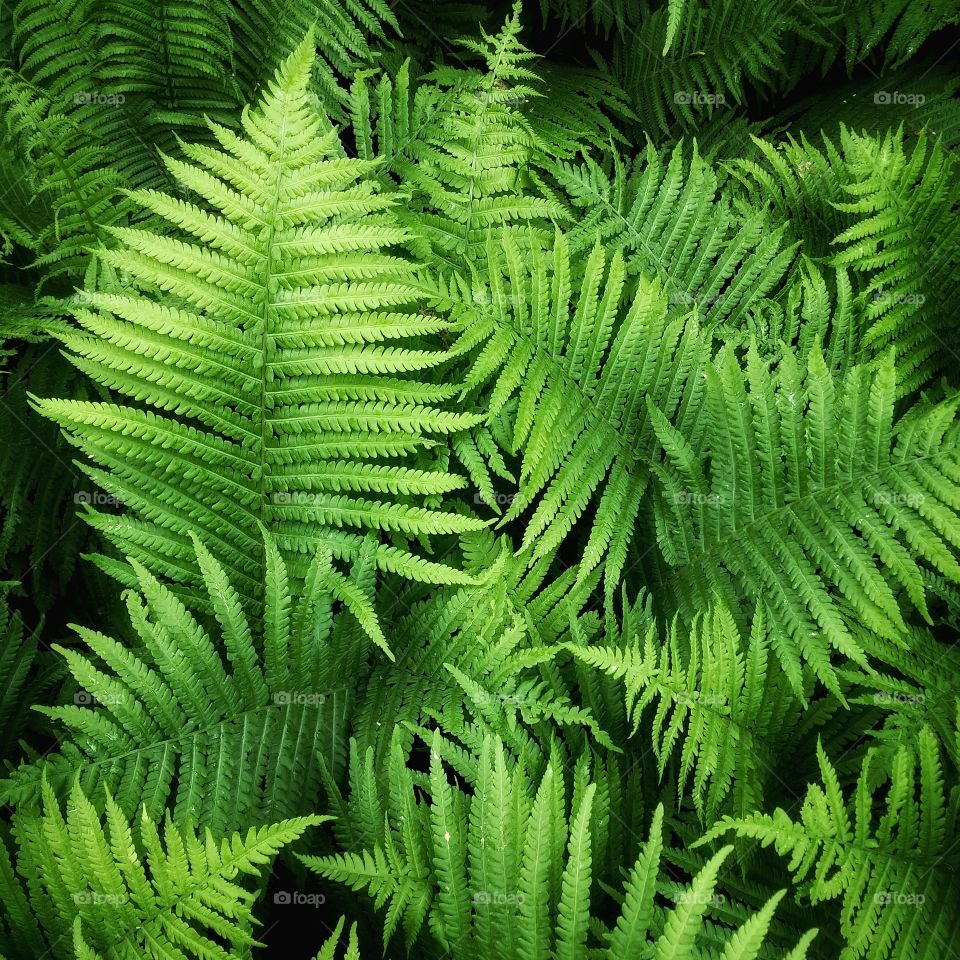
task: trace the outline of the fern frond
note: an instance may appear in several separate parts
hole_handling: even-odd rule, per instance
[[[702,823],[711,824],[730,804],[740,812],[760,808],[773,770],[789,751],[789,745],[801,719],[801,704],[792,694],[781,673],[768,670],[768,636],[762,614],[755,616],[748,642],[743,641],[730,613],[720,605],[697,617],[687,636],[674,622],[664,644],[655,642],[652,627],[645,637],[635,636],[627,647],[564,645],[578,660],[621,681],[627,710],[635,734],[643,721],[644,740],[650,730],[661,778],[676,759],[678,803],[689,790]]]
[[[866,283],[861,292],[867,325],[864,348],[879,353],[895,345],[901,377],[899,395],[909,395],[931,383],[948,365],[946,350],[952,341],[952,311],[940,305],[951,303],[956,294],[956,267],[960,253],[960,235],[957,212],[960,207],[960,166],[939,141],[923,135],[906,148],[902,129],[879,138],[862,137],[845,130],[841,133],[849,179],[843,184],[848,200],[835,204],[854,221],[832,241],[842,249],[835,257],[836,264],[864,275]]]
[[[13,759],[14,747],[26,727],[28,696],[27,680],[37,654],[38,646],[36,632],[27,630],[19,613],[11,607],[8,596],[8,585],[0,581],[0,757],[8,761]]]
[[[679,609],[689,618],[716,593],[734,614],[761,602],[772,631],[771,645],[798,696],[803,696],[803,663],[835,694],[842,698],[830,652],[864,665],[866,659],[849,626],[857,620],[888,639],[904,638],[906,606],[928,616],[921,571],[927,567],[954,581],[960,575],[958,526],[956,398],[919,404],[895,417],[896,371],[891,353],[872,374],[857,366],[836,386],[818,350],[812,353],[803,372],[788,350],[773,371],[752,347],[744,367],[725,349],[707,371],[706,400],[698,416],[688,412],[680,428],[670,424],[651,403],[650,410],[664,453],[655,494],[656,533],[666,565],[663,585],[671,599],[667,609]]]
[[[705,936],[726,947],[725,957],[755,957],[769,927],[779,894],[737,931],[706,922],[719,866],[732,848],[725,848],[680,894],[671,911],[653,903],[661,864],[663,809],[656,809],[647,844],[630,872],[613,908],[619,920],[610,932],[592,909],[599,897],[594,871],[604,826],[600,779],[590,780],[588,767],[581,763],[573,775],[553,759],[539,778],[532,778],[521,762],[512,762],[500,741],[488,737],[477,747],[474,794],[468,795],[449,783],[442,766],[442,741],[436,731],[431,739],[430,775],[424,786],[432,797],[401,807],[394,789],[412,784],[403,753],[392,752],[389,794],[371,766],[358,774],[359,797],[380,792],[387,817],[374,848],[327,856],[301,855],[303,862],[320,876],[368,891],[378,908],[387,905],[392,919],[401,913],[409,932],[431,935],[442,950],[457,960],[479,955],[525,958],[600,956],[609,960],[645,955],[682,960],[695,960]],[[416,849],[430,851],[426,862],[416,859],[410,841],[417,834],[429,839]],[[421,895],[427,897],[428,920],[421,933]],[[356,795],[349,799],[346,809],[357,816]],[[804,957],[807,949],[803,942],[793,956]]]
[[[398,648],[396,662],[378,664],[363,684],[352,717],[352,732],[362,750],[373,747],[378,765],[386,761],[394,728],[382,722],[384,716],[392,716],[401,727],[424,729],[438,721],[449,734],[458,736],[476,727],[501,739],[520,753],[530,751],[544,763],[543,751],[529,731],[562,727],[571,739],[589,731],[597,741],[612,745],[587,708],[579,708],[550,670],[550,644],[562,640],[588,603],[597,577],[589,577],[578,584],[576,567],[546,581],[552,557],[531,565],[523,558],[512,557],[508,540],[485,533],[465,536],[464,554],[479,554],[466,569],[481,581],[475,586],[448,587],[421,601],[401,592],[396,601],[395,635],[411,639]],[[592,614],[583,613],[583,625],[588,629]],[[393,619],[389,608],[383,610],[383,619]]]
[[[417,312],[417,268],[398,248],[407,235],[388,211],[394,204],[363,179],[370,164],[337,156],[335,131],[323,136],[307,92],[313,42],[309,35],[282,66],[260,106],[243,117],[245,138],[213,124],[221,148],[183,146],[189,162],[167,159],[170,170],[202,197],[203,206],[151,191],[134,194],[138,203],[167,222],[174,235],[129,228],[113,231],[124,246],[101,257],[137,282],[141,294],[91,294],[75,315],[84,332],[63,337],[73,363],[96,382],[134,402],[130,405],[41,398],[35,406],[62,426],[71,442],[90,458],[82,469],[128,508],[121,518],[92,514],[88,518],[122,553],[173,579],[198,584],[187,531],[195,530],[221,558],[249,610],[255,610],[263,578],[258,523],[270,528],[297,578],[321,547],[339,559],[355,559],[369,530],[397,532],[396,545],[381,544],[375,552],[378,566],[418,579],[464,583],[456,569],[410,554],[402,539],[480,529],[481,520],[415,505],[417,497],[455,488],[459,480],[433,467],[425,453],[440,437],[476,423],[478,417],[435,407],[450,391],[408,377],[441,362],[443,353],[419,348],[417,337],[444,327],[444,321]]]
[[[283,621],[270,615],[280,607],[291,607],[285,568],[271,542],[266,553],[275,558],[272,582],[266,589],[266,616],[253,629],[223,568],[198,540],[195,549],[209,603],[219,627],[216,642],[172,592],[136,563],[140,594],[129,591],[124,599],[139,643],[132,649],[113,638],[83,627],[75,627],[88,652],[55,645],[80,687],[72,705],[36,708],[70,730],[70,739],[44,758],[21,765],[3,785],[3,797],[24,807],[37,798],[42,781],[61,791],[76,779],[92,798],[107,788],[129,816],[142,807],[154,818],[169,807],[175,823],[202,823],[220,833],[309,811],[320,792],[320,753],[328,770],[339,771],[345,759],[344,729],[350,697],[331,655],[329,610],[333,593],[319,576]]]
[[[614,71],[628,92],[645,130],[669,132],[678,126],[692,126],[717,113],[724,114],[745,103],[749,90],[771,88],[779,92],[803,73],[803,69],[777,69],[790,46],[801,40],[816,47],[829,46],[831,26],[839,18],[828,3],[807,2],[798,4],[782,0],[770,0],[748,7],[733,0],[712,0],[706,3],[688,4],[667,3],[645,16],[632,15],[637,25],[616,37],[613,58]]]
[[[954,856],[944,849],[944,839],[955,832],[956,805],[946,797],[936,738],[925,728],[913,748],[901,747],[892,769],[884,803],[879,801],[871,764],[872,753],[865,759],[854,794],[845,799],[836,772],[821,748],[817,750],[824,784],[810,786],[796,819],[783,810],[741,818],[725,818],[703,840],[728,831],[759,840],[787,857],[800,893],[814,903],[841,898],[840,924],[846,942],[839,960],[866,957],[885,960],[926,956],[952,942],[956,934],[957,906],[960,901]]]
[[[482,264],[487,232],[508,225],[528,225],[542,237],[551,221],[563,218],[564,210],[529,174],[529,168],[540,165],[547,152],[524,113],[524,104],[541,96],[541,80],[531,66],[537,58],[519,41],[521,4],[517,3],[498,34],[483,33],[481,41],[461,40],[466,50],[484,59],[487,70],[440,67],[427,77],[439,92],[431,97],[438,107],[424,115],[429,120],[415,137],[407,138],[408,155],[394,157],[395,171],[403,190],[412,192],[414,202],[405,221],[421,241],[415,248],[417,254],[465,274],[473,264]],[[413,107],[423,106],[415,95]]]
[[[875,0],[867,5],[849,5],[839,26],[842,31],[848,71],[856,63],[868,57],[872,50],[885,43],[884,68],[897,67],[912,55],[930,35],[960,21],[960,13],[952,5],[924,0]]]
[[[51,789],[45,784],[43,815],[19,820],[14,831],[20,851],[17,866],[27,883],[34,909],[41,922],[47,951],[57,958],[92,957],[113,960],[141,955],[161,955],[209,960],[230,960],[258,944],[252,933],[256,922],[251,909],[258,892],[249,888],[248,876],[258,877],[281,849],[295,840],[308,828],[325,820],[315,816],[291,819],[220,839],[209,830],[201,836],[189,828],[179,830],[168,819],[161,830],[145,813],[134,828],[108,794],[104,815],[99,814],[77,784],[69,794],[65,817]]]
[[[124,223],[129,213],[129,203],[119,194],[127,182],[116,169],[102,164],[103,142],[89,135],[85,127],[66,114],[67,107],[50,100],[7,68],[0,66],[0,121],[27,160],[28,180],[32,193],[40,200],[42,216],[27,225],[31,247],[38,253],[34,264],[49,279],[65,274],[78,282],[83,278],[92,251],[111,241],[107,227]]]
[[[264,74],[265,66],[275,63],[300,41],[311,27],[318,56],[310,69],[321,110],[337,122],[344,118],[347,99],[344,82],[374,63],[379,52],[378,48],[400,31],[394,10],[382,0],[260,0],[240,0],[229,5],[229,15],[232,21],[236,67],[245,99],[252,99],[262,84],[270,78]]]
[[[204,115],[221,120],[239,105],[237,85],[233,77],[232,38],[230,34],[230,5],[222,0],[199,3],[192,0],[162,0],[147,7],[135,0],[108,0],[100,11],[102,76],[111,93],[140,101],[141,109],[146,111],[144,122],[165,132],[171,127],[202,126]]]
[[[615,154],[612,169],[587,156],[581,163],[563,162],[551,165],[549,172],[569,198],[570,215],[577,223],[567,233],[573,258],[585,258],[598,239],[609,253],[620,251],[628,277],[656,277],[665,291],[671,315],[678,316],[696,310],[707,328],[736,331],[773,294],[793,261],[797,244],[785,242],[786,225],[773,222],[761,211],[737,211],[720,189],[717,172],[694,145],[689,157],[682,142],[666,153],[648,143],[646,151],[629,164]]]
[[[535,560],[546,556],[563,541],[592,501],[598,505],[580,567],[583,578],[606,559],[605,576],[614,584],[623,569],[656,443],[650,421],[643,413],[645,398],[667,411],[697,404],[710,343],[689,314],[671,320],[661,285],[640,280],[634,295],[624,298],[625,265],[619,252],[608,259],[599,243],[593,248],[578,281],[566,236],[558,232],[551,254],[530,253],[526,263],[521,253],[524,247],[509,230],[489,238],[487,249],[488,285],[476,280],[470,300],[461,293],[458,314],[465,328],[455,349],[475,355],[466,379],[467,390],[483,389],[490,421],[500,417],[509,430],[507,451],[511,456],[523,450],[517,493],[500,524],[506,524],[536,505],[526,526],[522,546]],[[456,303],[456,291],[438,290],[440,304]]]
[[[122,69],[111,69],[104,38],[117,28],[107,12],[112,6],[88,0],[15,0],[10,5],[11,55],[7,65],[18,84],[22,84],[62,136],[69,132],[70,140],[64,143],[54,142],[50,149],[62,149],[69,158],[76,149],[99,149],[100,166],[116,172],[124,184],[140,187],[158,186],[166,179],[151,138],[160,131],[149,119],[150,106],[141,95],[125,93],[127,79]],[[151,25],[144,30],[161,48],[165,40]],[[146,39],[138,35],[133,41],[146,45]],[[138,70],[138,65],[127,62],[126,69]],[[168,63],[167,70],[176,69]]]
[[[341,917],[328,938],[312,960],[336,960],[338,953],[337,948],[339,944],[344,926],[344,918]],[[353,923],[350,927],[346,949],[342,955],[342,960],[360,960],[357,932],[357,924]]]

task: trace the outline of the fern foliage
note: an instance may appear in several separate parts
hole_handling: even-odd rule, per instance
[[[954,0],[514,0],[496,4],[357,0],[9,0],[0,11],[0,881],[0,960],[255,960],[276,956],[337,960],[948,960],[960,939],[955,835],[960,798],[960,359],[956,345],[960,121]]]
[[[757,957],[781,895],[776,895],[736,931],[705,930],[720,867],[733,848],[725,847],[684,888],[676,891],[673,908],[661,909],[655,903],[663,840],[663,808],[654,810],[649,835],[619,892],[606,891],[618,906],[609,925],[590,912],[602,841],[595,832],[607,830],[611,813],[582,765],[573,784],[555,762],[548,763],[540,779],[532,779],[521,763],[513,763],[499,741],[485,738],[478,755],[472,797],[450,784],[441,760],[440,735],[436,732],[430,745],[429,805],[412,802],[413,781],[400,752],[393,751],[388,769],[389,794],[361,767],[347,808],[360,834],[361,849],[327,857],[303,857],[306,864],[321,875],[366,891],[386,913],[386,933],[401,923],[409,945],[421,930],[451,956],[502,955],[509,957],[586,957],[590,951],[609,958],[639,955],[693,957],[699,940],[710,940],[723,947],[728,957]],[[809,933],[789,955],[800,958],[813,938]]]
[[[5,797],[22,805],[39,796],[42,783],[60,791],[76,780],[92,799],[101,796],[105,787],[129,816],[141,808],[156,818],[167,808],[176,823],[204,823],[219,833],[305,811],[319,791],[321,763],[334,772],[344,763],[344,726],[350,693],[339,684],[330,644],[336,632],[331,614],[334,595],[323,588],[322,558],[312,567],[304,595],[296,605],[291,601],[288,571],[273,541],[266,540],[267,571],[263,618],[253,631],[225,571],[198,540],[196,553],[218,630],[216,643],[172,592],[136,563],[140,593],[129,592],[124,599],[139,643],[133,650],[100,632],[76,627],[88,650],[53,647],[64,658],[77,685],[70,704],[38,708],[71,732],[59,750],[17,770],[5,786]]]
[[[10,909],[11,928],[5,935],[5,949],[35,950],[37,955],[114,958],[150,954],[227,960],[255,945],[252,905],[257,894],[249,888],[249,876],[257,877],[283,847],[321,819],[314,816],[290,820],[220,838],[174,827],[169,819],[161,826],[144,814],[134,827],[107,794],[105,814],[100,814],[78,786],[72,788],[65,813],[49,788],[45,788],[43,814],[18,821],[15,832],[19,855],[15,863],[27,887],[14,875],[8,850],[1,851],[4,898]]]
[[[903,606],[908,603],[928,618],[921,563],[953,581],[960,572],[955,555],[957,530],[955,399],[921,403],[895,417],[896,375],[892,351],[872,373],[855,366],[838,390],[818,350],[811,354],[804,372],[788,351],[772,373],[752,346],[742,366],[727,349],[707,373],[707,397],[700,423],[680,430],[651,406],[664,452],[655,509],[658,537],[665,562],[665,585],[686,610],[715,590],[734,608],[740,593],[765,605],[774,631],[772,644],[795,691],[802,691],[802,665],[806,663],[826,686],[841,694],[830,659],[832,650],[854,663],[865,659],[847,625],[853,615],[877,633],[893,638],[906,630]]]
[[[488,416],[512,427],[509,452],[525,451],[519,473],[518,492],[504,518],[508,522],[537,501],[537,506],[526,528],[522,547],[533,547],[533,558],[542,557],[559,544],[596,493],[599,501],[592,531],[580,568],[587,573],[609,552],[613,580],[622,572],[630,535],[648,479],[655,436],[643,405],[648,398],[670,414],[695,398],[707,348],[695,320],[669,318],[664,290],[656,282],[640,284],[631,303],[622,296],[626,275],[623,257],[615,253],[608,261],[599,243],[589,253],[579,291],[573,287],[570,248],[566,236],[557,234],[551,255],[530,249],[530,268],[523,263],[521,243],[506,231],[488,242],[487,282],[473,285],[472,303],[464,311],[467,322],[460,349],[474,348],[477,357],[465,381],[467,388],[482,387],[496,377],[489,395]]]
[[[426,452],[443,435],[474,422],[474,417],[434,406],[449,396],[450,389],[408,376],[442,362],[442,353],[417,347],[417,338],[443,328],[444,321],[417,311],[416,265],[401,253],[406,234],[389,212],[392,203],[362,178],[368,164],[338,157],[335,133],[322,134],[306,90],[313,45],[309,36],[284,64],[259,108],[244,115],[245,137],[214,125],[220,147],[184,147],[190,162],[168,159],[169,169],[198,196],[196,203],[154,191],[136,193],[136,200],[184,237],[127,227],[115,233],[124,246],[101,256],[130,278],[128,292],[91,294],[88,305],[75,311],[79,329],[62,338],[77,368],[134,404],[42,399],[36,407],[63,426],[72,442],[93,461],[85,471],[131,510],[120,519],[91,516],[90,520],[127,554],[170,577],[196,580],[188,544],[191,530],[215,544],[246,598],[256,599],[264,575],[257,524],[276,530],[280,549],[300,564],[322,544],[336,558],[354,559],[371,528],[413,537],[478,529],[480,521],[409,503],[412,498],[454,490],[463,482],[438,468]],[[455,582],[457,572],[384,543],[374,551],[380,566],[419,578]],[[372,388],[373,375],[384,377],[383,391]]]
[[[853,794],[845,799],[837,774],[822,751],[818,752],[824,784],[810,786],[797,819],[778,809],[773,815],[756,814],[742,820],[730,819],[715,827],[715,833],[729,830],[774,846],[778,853],[790,856],[789,867],[799,885],[799,892],[813,903],[842,896],[841,927],[846,944],[840,957],[905,957],[926,955],[955,941],[957,926],[956,868],[949,852],[944,853],[944,839],[955,830],[956,798],[947,796],[936,738],[929,728],[923,728],[913,749],[901,748],[892,760],[884,802],[876,801],[878,773],[867,755]]]

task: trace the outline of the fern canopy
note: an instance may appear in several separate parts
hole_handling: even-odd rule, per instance
[[[389,0],[9,0],[0,16],[0,799],[0,960],[255,960],[288,954],[338,960],[949,960],[960,938],[955,835],[960,801],[960,358],[956,350],[960,122],[953,0],[515,0],[502,4]]]

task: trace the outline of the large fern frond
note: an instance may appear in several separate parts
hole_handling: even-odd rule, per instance
[[[243,599],[255,603],[264,578],[258,523],[272,529],[297,578],[320,547],[340,558],[356,558],[367,531],[395,533],[397,544],[376,547],[377,565],[418,579],[463,582],[456,570],[409,553],[403,539],[480,528],[478,520],[416,505],[418,499],[460,487],[463,481],[441,470],[427,452],[441,436],[475,423],[478,417],[437,408],[453,390],[407,377],[442,362],[443,353],[420,348],[418,337],[444,327],[444,321],[418,310],[417,267],[399,249],[407,235],[389,211],[394,204],[363,178],[371,164],[338,155],[335,131],[323,135],[307,91],[313,40],[308,36],[281,68],[259,108],[243,113],[244,138],[214,124],[220,147],[184,146],[189,162],[167,159],[168,168],[204,202],[192,203],[149,190],[134,194],[139,204],[169,224],[166,235],[143,229],[114,230],[124,247],[101,256],[140,289],[120,294],[92,293],[75,313],[83,333],[63,337],[75,366],[135,405],[41,398],[36,407],[61,425],[72,442],[91,459],[83,469],[129,509],[120,518],[91,513],[89,519],[126,555],[177,581],[199,583],[187,532],[194,529],[224,562]]]
[[[387,907],[386,937],[402,920],[409,945],[427,934],[450,957],[499,956],[519,960],[553,957],[585,960],[589,955],[614,960],[637,956],[694,960],[706,936],[724,948],[726,958],[756,958],[769,926],[780,893],[736,932],[707,921],[720,866],[733,847],[724,848],[686,888],[678,888],[676,904],[666,909],[656,901],[662,842],[662,806],[654,812],[648,840],[612,903],[613,926],[609,927],[592,908],[600,897],[595,880],[610,814],[608,802],[582,763],[572,778],[554,761],[534,780],[519,762],[511,766],[502,744],[488,737],[479,747],[472,796],[450,783],[441,761],[443,748],[439,732],[432,737],[428,789],[430,802],[414,801],[413,778],[400,751],[391,753],[389,793],[376,781],[370,765],[358,769],[349,809],[359,830],[360,849],[342,854],[301,857],[314,872],[357,890],[367,890],[378,907]],[[809,934],[791,957],[805,957]]]
[[[874,372],[855,366],[838,387],[816,349],[802,371],[791,351],[784,351],[774,371],[752,347],[743,367],[728,348],[706,372],[706,400],[698,412],[688,408],[674,426],[650,403],[650,414],[663,447],[655,498],[656,530],[664,561],[661,602],[690,618],[717,593],[732,611],[751,612],[760,601],[772,629],[772,646],[797,694],[803,695],[802,663],[836,694],[841,694],[830,656],[834,650],[853,662],[866,663],[849,625],[857,620],[886,638],[904,638],[906,609],[914,608],[928,619],[922,572],[927,567],[954,581],[960,577],[956,551],[960,548],[957,398],[921,402],[900,416],[895,415],[896,370],[890,353]]]
[[[248,877],[258,877],[282,848],[297,839],[305,829],[325,820],[315,816],[284,821],[220,838],[207,829],[201,836],[189,828],[179,829],[167,819],[162,830],[144,812],[135,828],[108,794],[102,816],[77,785],[70,791],[65,816],[52,790],[45,784],[43,815],[18,819],[14,832],[19,850],[16,867],[28,886],[30,905],[27,909],[19,882],[14,876],[5,850],[0,851],[0,886],[5,904],[18,907],[20,915],[4,937],[3,948],[11,957],[51,955],[57,958],[119,960],[136,956],[163,956],[204,960],[231,960],[255,947],[253,905],[259,891],[250,888]]]
[[[960,918],[956,855],[948,849],[947,838],[956,835],[957,797],[946,794],[936,738],[925,728],[913,748],[902,747],[896,756],[883,802],[876,797],[878,787],[868,754],[853,795],[845,799],[837,774],[822,750],[817,750],[824,783],[808,787],[803,806],[795,818],[780,808],[771,815],[757,813],[745,818],[726,818],[704,840],[729,831],[772,845],[781,856],[787,856],[800,895],[814,904],[842,897],[840,925],[846,943],[839,960],[869,957],[873,960],[900,960],[933,955],[956,940]]]
[[[551,175],[568,197],[570,218],[576,222],[567,233],[574,258],[584,258],[599,240],[608,252],[619,251],[623,257],[628,277],[657,277],[667,295],[670,312],[676,316],[696,309],[709,329],[736,335],[774,294],[794,259],[796,244],[786,242],[786,224],[773,222],[761,211],[735,208],[728,199],[714,166],[700,155],[695,144],[691,152],[681,142],[666,154],[651,145],[630,164],[615,155],[612,167],[586,156],[581,163],[561,162],[550,165]]]
[[[155,818],[169,807],[175,823],[203,823],[218,833],[310,811],[319,796],[321,768],[338,774],[346,757],[344,729],[351,693],[331,647],[331,601],[322,558],[314,565],[302,598],[293,603],[285,564],[271,540],[266,541],[267,584],[263,618],[252,626],[224,570],[198,540],[195,545],[209,606],[219,628],[215,640],[170,591],[136,563],[140,593],[127,592],[125,600],[138,643],[133,649],[102,633],[76,626],[87,651],[55,645],[78,685],[71,705],[36,708],[71,731],[59,750],[18,768],[4,784],[3,795],[23,808],[37,798],[42,780],[60,792],[76,779],[91,797],[101,796],[105,786],[129,816],[142,807]]]
[[[523,451],[517,492],[502,522],[512,521],[536,503],[521,544],[537,560],[558,547],[593,500],[598,504],[580,568],[584,577],[606,558],[609,581],[616,582],[624,566],[657,442],[644,406],[648,400],[667,412],[697,405],[710,344],[689,312],[675,318],[668,317],[666,298],[658,282],[639,281],[636,292],[624,297],[625,265],[619,251],[608,259],[598,243],[583,266],[582,281],[575,272],[566,236],[558,231],[552,251],[543,253],[517,239],[511,230],[488,238],[486,277],[476,276],[470,293],[457,288],[437,290],[437,302],[456,306],[465,328],[455,349],[475,354],[464,384],[469,391],[482,389],[491,424],[498,423],[509,455]]]
[[[643,721],[644,740],[650,733],[661,776],[670,768],[675,768],[680,800],[688,790],[702,822],[712,823],[723,808],[750,811],[760,808],[774,770],[784,761],[801,720],[802,709],[780,672],[768,669],[769,640],[762,615],[755,616],[748,642],[744,642],[729,612],[720,605],[697,618],[687,636],[674,622],[664,643],[658,645],[651,628],[645,637],[635,635],[625,647],[571,644],[566,646],[579,660],[622,681],[626,705],[635,734]]]

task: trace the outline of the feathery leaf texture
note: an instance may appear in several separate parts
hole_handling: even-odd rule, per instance
[[[774,369],[751,347],[743,364],[726,348],[706,371],[705,403],[673,424],[648,402],[664,458],[656,466],[655,516],[665,592],[682,612],[693,615],[698,605],[719,594],[731,611],[751,612],[760,601],[770,625],[772,647],[795,691],[803,697],[803,670],[806,665],[827,688],[842,696],[830,654],[836,652],[847,661],[865,663],[865,657],[850,628],[855,621],[890,639],[904,636],[906,609],[913,608],[929,620],[923,577],[926,569],[956,582],[960,574],[957,558],[960,502],[957,397],[921,402],[896,415],[896,367],[889,351],[876,368],[854,367],[838,387],[817,348],[802,368],[791,351],[784,351]]]
[[[391,750],[388,793],[367,764],[356,771],[355,787],[345,809],[352,822],[370,824],[357,849],[330,856],[301,855],[303,862],[321,876],[369,893],[377,908],[387,910],[386,936],[401,921],[410,942],[424,923],[441,950],[458,959],[479,955],[518,958],[585,958],[591,954],[611,960],[643,955],[682,960],[703,956],[697,952],[721,865],[733,848],[725,846],[679,895],[669,912],[654,905],[661,860],[663,807],[656,808],[645,847],[626,878],[612,930],[591,909],[594,891],[592,866],[598,831],[603,829],[596,810],[597,782],[571,784],[563,766],[551,761],[538,780],[510,756],[499,739],[484,738],[477,760],[477,779],[469,796],[450,783],[441,761],[441,735],[435,731],[430,744],[429,802],[412,800],[413,781],[400,749]],[[772,911],[782,895],[778,894],[736,931],[711,929],[709,935],[725,947],[725,957],[755,958],[771,923]],[[377,819],[362,814],[373,803],[383,816]],[[792,957],[807,956],[804,941]]]
[[[0,15],[0,715],[0,960],[252,960],[294,950],[319,960],[704,960],[945,960],[960,937],[955,835],[960,804],[960,367],[956,361],[960,114],[955,0],[514,0],[504,5],[358,0],[8,0]]]
[[[836,771],[820,747],[818,754],[823,783],[809,786],[798,818],[778,809],[771,815],[757,813],[745,818],[726,818],[704,838],[730,831],[774,846],[779,855],[789,856],[789,868],[798,885],[798,892],[813,903],[842,897],[841,926],[845,941],[840,960],[869,956],[881,960],[928,956],[957,939],[960,892],[957,887],[956,858],[944,845],[945,838],[956,834],[956,799],[946,796],[937,740],[930,729],[924,727],[912,748],[901,747],[892,762],[884,802],[876,799],[878,772],[872,768],[872,752],[865,758],[853,795],[845,799]]]
[[[75,315],[82,331],[62,337],[74,364],[93,380],[136,404],[37,399],[37,409],[58,422],[89,461],[84,471],[128,508],[119,518],[93,513],[87,519],[121,550],[154,571],[190,584],[199,582],[188,535],[193,530],[216,551],[244,599],[255,604],[262,584],[263,561],[258,524],[269,527],[297,577],[321,547],[337,559],[355,559],[369,531],[397,534],[399,544],[377,545],[377,566],[429,582],[464,582],[457,570],[408,552],[401,539],[479,529],[480,520],[416,505],[416,498],[456,489],[463,482],[436,467],[428,452],[443,436],[476,423],[477,417],[436,407],[451,391],[407,376],[442,363],[443,353],[417,346],[418,338],[444,323],[417,310],[417,267],[401,250],[406,234],[389,211],[393,204],[363,178],[370,164],[337,156],[334,133],[323,134],[306,92],[313,41],[309,35],[282,66],[259,107],[243,114],[244,137],[213,124],[219,147],[183,146],[189,162],[168,158],[167,167],[204,202],[196,204],[154,191],[137,192],[136,201],[177,229],[184,239],[139,228],[114,229],[123,246],[100,256],[130,279],[127,293],[92,293]]]
[[[312,816],[292,819],[217,838],[208,828],[201,836],[191,829],[178,829],[168,818],[161,827],[144,812],[133,826],[108,793],[102,815],[77,784],[69,793],[65,814],[49,785],[44,785],[43,814],[19,819],[13,829],[19,851],[16,865],[30,892],[30,905],[43,926],[44,936],[28,913],[11,932],[12,947],[65,958],[96,957],[106,960],[148,955],[229,960],[258,943],[253,934],[256,921],[252,909],[257,893],[249,888],[248,877],[257,877],[283,847],[295,841],[308,827],[324,822],[322,817]],[[0,876],[5,902],[13,900],[23,907],[23,888],[12,872],[7,848],[1,851]]]
[[[157,819],[168,809],[177,824],[202,823],[219,833],[308,812],[319,797],[322,765],[336,773],[346,761],[344,731],[351,693],[342,687],[330,648],[334,627],[329,613],[334,596],[319,577],[311,577],[307,592],[293,605],[285,565],[275,545],[267,539],[269,573],[263,618],[254,631],[224,570],[198,539],[194,546],[219,631],[215,641],[169,589],[134,561],[140,587],[125,596],[129,616],[139,641],[135,650],[97,631],[75,627],[89,652],[55,645],[79,686],[71,705],[37,708],[71,732],[59,751],[17,769],[0,789],[5,799],[24,807],[39,795],[42,782],[59,791],[76,782],[94,799],[106,788],[129,817],[141,809]]]

